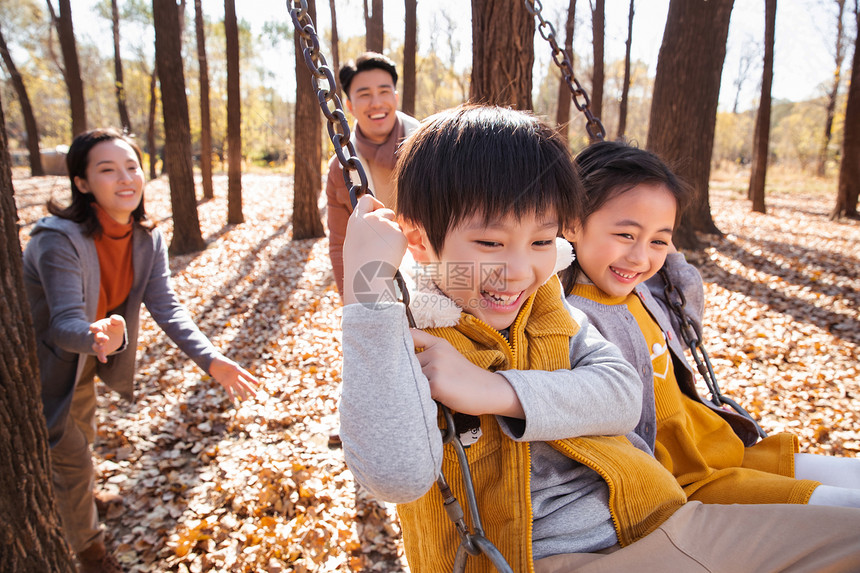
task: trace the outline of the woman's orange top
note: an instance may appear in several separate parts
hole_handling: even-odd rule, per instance
[[[100,269],[100,289],[97,313],[99,319],[106,317],[108,312],[116,308],[126,300],[131,289],[134,277],[132,250],[133,222],[122,224],[116,221],[99,206],[95,202],[93,206],[102,228],[102,233],[94,238]]]

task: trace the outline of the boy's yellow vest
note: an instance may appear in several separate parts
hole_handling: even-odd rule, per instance
[[[511,369],[535,369],[551,371],[570,367],[569,341],[579,328],[563,305],[560,284],[554,277],[527,301],[510,330],[509,343],[501,334],[473,316],[465,313],[456,327],[426,329],[429,333],[447,340],[474,364],[492,371]],[[559,440],[549,443],[557,450],[597,471],[608,483],[610,511],[621,545],[627,545],[650,533],[686,501],[684,493],[671,474],[652,457],[634,447],[625,437],[589,437]],[[514,441],[505,436],[491,414],[481,417],[482,437],[466,450],[475,487],[480,514],[487,538],[499,549],[516,572],[533,571],[531,528],[530,471],[529,444]],[[446,515],[439,490],[435,486],[419,500],[398,506],[407,558],[412,570],[418,572],[451,571],[459,539],[453,524]],[[442,470],[456,497],[465,508],[465,494],[459,466],[452,446],[446,445]],[[489,560],[482,555],[468,558],[467,572],[494,571]]]

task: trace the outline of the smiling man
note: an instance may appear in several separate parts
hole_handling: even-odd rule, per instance
[[[399,101],[396,86],[398,77],[395,65],[389,58],[374,52],[366,52],[354,61],[343,66],[338,73],[346,98],[346,108],[356,118],[352,130],[352,142],[368,177],[368,184],[374,195],[388,207],[394,209],[394,189],[392,177],[396,159],[395,155],[400,142],[419,126],[417,120],[397,110]],[[348,192],[337,155],[330,159],[326,187],[327,203],[327,220],[329,231],[329,251],[333,269],[339,292],[343,293],[343,244],[347,222],[352,209]]]

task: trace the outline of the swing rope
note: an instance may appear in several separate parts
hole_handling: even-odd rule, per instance
[[[327,128],[337,156],[342,166],[344,180],[349,191],[351,205],[355,208],[358,198],[366,193],[372,195],[363,166],[350,139],[350,128],[339,97],[336,92],[336,84],[333,73],[320,51],[320,42],[308,10],[307,0],[295,0],[290,8],[291,18],[302,48],[305,63],[312,76],[311,80],[322,111],[328,122]],[[437,485],[442,496],[445,510],[457,530],[460,540],[455,558],[453,572],[458,573],[465,571],[467,556],[485,554],[500,573],[513,573],[512,569],[498,549],[486,538],[481,521],[474,486],[464,448],[457,433],[452,413],[448,407],[437,402],[447,424],[443,431],[443,443],[453,445],[461,468],[469,512],[472,522],[472,530],[466,523],[464,511],[441,472],[437,479]],[[401,273],[397,271],[395,279],[410,327],[415,328],[416,324],[409,307],[409,294]],[[357,173],[359,184],[353,183],[352,171]],[[326,83],[325,88],[321,83],[324,79]]]
[[[664,266],[659,272],[665,284],[664,293],[669,307],[678,320],[683,340],[689,347],[696,366],[711,394],[711,401],[718,407],[729,406],[739,414],[751,421],[755,426],[759,436],[763,438],[767,435],[758,423],[740,404],[722,394],[708,354],[703,345],[701,328],[691,320],[685,309],[686,302],[683,293],[675,288]],[[552,24],[542,17],[542,5],[540,0],[525,0],[525,5],[528,11],[538,19],[537,31],[550,44],[553,60],[560,69],[563,77],[571,93],[572,100],[575,106],[586,118],[586,129],[592,143],[605,140],[606,133],[601,121],[591,112],[589,97],[573,73],[570,57],[557,43],[555,30]]]
[[[320,51],[320,42],[309,13],[307,0],[287,0],[287,4],[307,68],[323,114],[327,121],[327,130],[342,168],[352,207],[355,208],[358,198],[367,193],[373,195],[368,186],[367,175],[351,140],[351,129],[337,93],[334,75]],[[466,454],[458,435],[451,410],[445,405],[437,403],[444,417],[446,427],[442,428],[443,444],[451,444],[455,451],[461,470],[472,529],[467,525],[464,512],[441,471],[437,481],[446,512],[456,528],[460,541],[455,557],[453,573],[465,572],[468,556],[485,554],[500,573],[513,573],[512,569],[498,549],[485,536]],[[541,0],[524,0],[526,9],[538,20],[537,31],[550,44],[553,60],[559,68],[571,94],[573,104],[586,118],[585,128],[592,142],[605,140],[606,133],[602,121],[591,112],[588,94],[574,75],[570,55],[558,45],[554,26],[543,17]],[[726,403],[753,422],[762,438],[766,435],[756,421],[737,403],[721,394],[708,355],[701,343],[701,332],[684,311],[685,300],[682,293],[674,288],[664,268],[660,270],[665,282],[666,296],[681,325],[682,336],[690,348],[698,368],[711,392],[714,403],[719,406]],[[401,274],[398,270],[394,276],[410,327],[415,328],[415,322],[409,307],[409,293]],[[352,172],[356,173],[359,183],[353,181]]]
[[[703,337],[701,327],[693,321],[685,310],[686,300],[682,292],[675,288],[664,265],[659,272],[664,282],[664,296],[679,325],[679,334],[690,350],[697,368],[711,394],[711,402],[719,408],[723,408],[727,405],[752,422],[761,438],[767,437],[766,433],[748,411],[734,400],[722,394],[708,354],[702,343]]]
[[[605,140],[606,133],[601,121],[590,111],[590,98],[574,74],[570,55],[557,42],[555,29],[551,22],[545,20],[542,14],[542,4],[540,0],[525,0],[525,7],[538,21],[537,30],[543,38],[550,44],[553,62],[560,68],[564,80],[571,94],[572,101],[577,110],[585,116],[586,120],[585,128],[592,142]]]

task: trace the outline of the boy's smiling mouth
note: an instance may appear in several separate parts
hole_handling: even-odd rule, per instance
[[[519,301],[523,293],[523,290],[514,294],[510,294],[496,293],[485,290],[481,290],[481,294],[485,299],[489,301],[491,305],[497,308],[506,308],[515,306]]]

